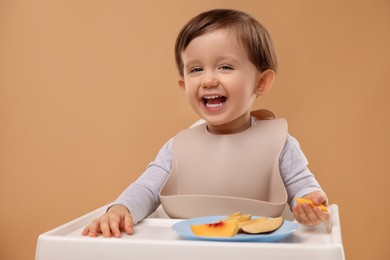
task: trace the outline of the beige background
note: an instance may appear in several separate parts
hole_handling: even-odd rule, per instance
[[[250,12],[268,28],[274,38],[280,62],[280,71],[274,87],[270,93],[257,101],[255,108],[268,108],[289,120],[290,133],[297,137],[310,162],[310,166],[332,201],[340,206],[343,237],[347,259],[390,259],[388,206],[389,166],[388,158],[389,132],[390,10],[390,1],[314,1],[310,0],[260,1],[183,1],[179,0],[153,1],[43,1],[0,0],[0,259],[33,259],[38,235],[84,214],[111,201],[131,182],[139,176],[164,142],[180,130],[198,119],[187,104],[182,91],[177,86],[178,75],[174,64],[173,47],[176,35],[183,24],[190,18],[202,11],[218,7],[236,8]]]

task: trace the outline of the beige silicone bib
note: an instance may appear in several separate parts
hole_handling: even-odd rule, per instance
[[[205,123],[180,132],[175,138],[173,145],[173,166],[169,176],[160,193],[160,200],[165,211],[171,218],[190,218],[202,216],[230,214],[239,211],[248,214],[273,217],[281,215],[287,202],[287,194],[279,172],[279,157],[285,143],[287,134],[287,122],[283,119],[261,120],[269,116],[269,112],[263,110],[251,113],[260,119],[255,125],[240,133],[228,135],[215,135],[208,132]]]

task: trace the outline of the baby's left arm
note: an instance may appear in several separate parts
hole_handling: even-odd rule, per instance
[[[298,204],[293,207],[292,211],[296,220],[300,223],[308,226],[312,226],[320,223],[329,219],[330,216],[328,212],[322,210],[318,207],[305,203],[301,204]],[[328,206],[327,198],[326,194],[322,191],[315,191],[305,195],[303,198],[308,199],[312,201],[314,205],[323,205]]]

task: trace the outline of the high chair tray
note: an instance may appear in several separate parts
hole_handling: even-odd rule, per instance
[[[81,236],[82,229],[93,220],[105,212],[106,206],[98,209],[72,221],[40,235],[37,242],[36,255],[36,260],[75,260],[88,259],[101,260],[105,259],[114,260],[135,259],[139,260],[148,259],[167,259],[174,260],[223,259],[227,260],[234,259],[279,259],[300,260],[307,259],[326,260],[345,260],[342,242],[338,206],[333,203],[330,207],[332,225],[330,229],[323,224],[310,228],[300,225],[296,231],[286,238],[276,243],[250,242],[231,242],[186,240],[179,236],[171,227],[181,219],[146,218],[136,226],[134,234],[130,236],[123,233],[121,238],[105,238],[101,236],[93,238]]]

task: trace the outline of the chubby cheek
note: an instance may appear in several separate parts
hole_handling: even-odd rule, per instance
[[[249,107],[254,100],[256,96],[253,89],[246,86],[238,85],[240,87],[237,87],[233,89],[231,89],[230,96],[234,97],[234,98],[238,104],[240,104],[245,107],[245,104],[249,105]]]
[[[185,94],[187,99],[191,106],[195,108],[195,107],[199,105],[199,101],[198,99],[196,90],[189,88],[188,87],[185,91],[187,92]]]
[[[185,88],[184,88],[186,96],[189,101],[193,101],[198,99],[197,95],[198,93],[198,89],[195,84],[196,83],[190,80],[187,80],[185,84]]]

